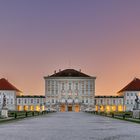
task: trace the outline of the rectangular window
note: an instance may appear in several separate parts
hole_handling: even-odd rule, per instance
[[[103,101],[103,100],[101,99],[100,101],[102,105]]]
[[[71,90],[71,83],[69,83],[69,90]]]
[[[37,99],[37,103],[39,103],[39,99]]]
[[[62,83],[62,90],[64,90],[64,83]]]
[[[115,98],[113,101],[113,104],[115,104]]]
[[[31,99],[31,103],[33,103],[33,99]]]
[[[13,104],[13,99],[11,99],[11,104]]]
[[[109,99],[107,99],[107,105],[109,105]]]
[[[96,104],[96,98],[95,100],[95,106]]]
[[[121,98],[119,101],[119,104],[123,104],[121,102]]]
[[[78,83],[76,83],[76,90],[78,90]]]
[[[18,101],[19,105],[21,102],[21,100],[19,98]]]
[[[52,99],[52,103],[54,103],[54,99]]]

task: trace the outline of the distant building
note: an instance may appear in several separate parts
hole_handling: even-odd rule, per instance
[[[27,95],[29,96],[25,95],[27,96],[23,95],[25,96],[17,96],[17,101],[16,99],[17,103],[17,110],[20,111],[44,111],[45,109],[45,96],[35,96]]]
[[[3,78],[1,79],[0,80],[0,110],[2,107],[3,101],[3,97],[5,94],[6,98],[6,107],[7,107],[9,111],[10,110],[27,111],[40,111],[45,109],[45,105],[44,107],[45,101],[45,96],[23,96],[21,91],[14,86],[5,79]]]
[[[96,111],[105,112],[110,112],[119,111],[123,111],[124,109],[123,96],[95,96],[95,103]]]
[[[6,96],[6,100],[7,108],[10,110],[16,110],[16,97],[20,95],[21,93],[21,91],[14,86],[5,79],[3,78],[1,79],[0,80],[0,110],[2,108],[3,102],[3,96],[5,95]]]
[[[136,94],[139,98],[140,96],[140,79],[136,78],[134,78],[131,82],[118,92],[119,95],[124,97],[124,102],[125,110],[128,111],[132,111],[134,107],[135,104]]]
[[[45,87],[46,105],[49,107],[54,108],[62,112],[69,111],[73,111],[78,112],[81,110],[83,110],[88,107],[94,107],[95,86],[95,81],[96,77],[93,77],[88,75],[81,72],[81,70],[79,71],[72,69],[68,69],[61,71],[60,69],[59,72],[57,72],[55,71],[53,75],[45,77],[44,76],[45,82]]]
[[[69,111],[73,111],[77,112],[85,110],[87,108],[93,108],[97,111],[104,112],[125,111],[132,111],[134,107],[135,103],[136,95],[140,98],[140,79],[136,78],[134,78],[131,82],[118,92],[118,96],[95,96],[95,81],[96,77],[93,77],[76,70],[72,69],[68,69],[61,71],[57,72],[55,71],[53,75],[45,77],[44,76],[45,82],[45,96],[40,96],[22,95],[22,92],[10,83],[5,79],[4,78],[0,79],[0,109],[2,108],[3,102],[3,97],[5,94],[6,98],[6,103],[8,110],[29,111],[42,111],[48,108],[52,108],[62,112]]]

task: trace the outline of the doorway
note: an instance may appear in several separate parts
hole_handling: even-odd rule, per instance
[[[61,104],[60,110],[61,112],[65,112],[66,111],[65,106],[65,104],[63,104],[62,106]]]
[[[68,106],[68,112],[71,112],[72,110],[72,106]]]
[[[75,105],[75,112],[80,112],[80,107],[77,103],[77,105]]]

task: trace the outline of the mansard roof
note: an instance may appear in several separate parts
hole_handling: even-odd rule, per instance
[[[134,78],[131,82],[118,92],[119,93],[126,91],[140,91],[140,79],[136,78]]]
[[[51,77],[92,77],[88,75],[83,73],[80,71],[79,71],[72,69],[66,69],[62,71],[59,71],[59,72],[52,74],[54,75],[48,76]]]
[[[10,83],[4,78],[3,78],[1,79],[0,80],[0,90],[13,90],[18,92],[22,92]]]

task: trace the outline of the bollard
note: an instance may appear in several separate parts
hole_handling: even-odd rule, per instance
[[[34,116],[34,112],[32,112],[32,116]]]
[[[15,120],[17,117],[17,113],[14,114]]]
[[[26,111],[25,117],[28,117],[28,113]]]
[[[112,118],[114,118],[114,113],[112,113]]]

